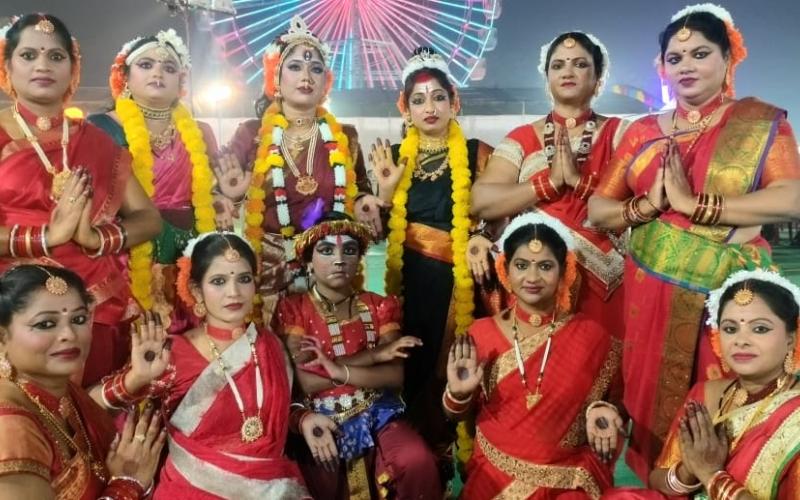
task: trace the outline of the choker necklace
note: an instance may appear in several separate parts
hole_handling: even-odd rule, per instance
[[[235,340],[239,338],[244,333],[246,329],[244,324],[238,327],[231,329],[219,327],[215,327],[209,324],[206,324],[206,332],[212,339],[224,341]]]
[[[418,152],[426,154],[434,154],[443,152],[448,150],[448,144],[447,137],[430,137],[420,134],[419,141]]]
[[[209,326],[206,322],[205,330],[208,343],[212,353],[233,394],[243,422],[240,429],[240,435],[242,442],[249,443],[253,442],[263,436],[264,428],[261,418],[261,410],[263,406],[264,398],[264,390],[259,361],[255,347],[255,337],[248,334],[247,339],[249,343],[252,357],[255,368],[256,395],[258,410],[256,415],[248,417],[245,411],[244,402],[237,386],[230,373],[230,369],[224,362],[220,352],[209,333]]]
[[[711,100],[711,101],[698,109],[687,110],[678,103],[676,107],[676,115],[681,118],[686,120],[690,125],[695,126],[701,123],[701,120],[710,120],[711,115],[724,103],[724,98],[723,94],[719,94],[719,98]]]
[[[147,107],[137,102],[136,103],[137,106],[143,114],[144,118],[154,120],[166,120],[171,119],[172,115],[173,107],[171,106],[167,108],[161,109]]]
[[[36,127],[39,131],[44,132],[51,130],[54,127],[60,125],[64,119],[63,111],[57,115],[49,117],[36,115],[26,108],[17,103],[16,110],[25,120],[27,122],[34,123]]]
[[[589,108],[577,117],[564,117],[560,115],[554,110],[550,113],[554,122],[569,129],[571,129],[588,122],[594,115],[593,109]],[[594,119],[590,121],[595,121]]]
[[[591,152],[592,148],[594,134],[597,128],[597,115],[590,109],[588,111],[589,115],[582,119],[581,124],[585,123],[577,153],[574,159],[575,166],[578,172],[581,173],[582,167],[587,160]],[[556,152],[555,135],[555,123],[559,123],[563,126],[570,128],[569,124],[566,125],[558,119],[564,120],[554,110],[546,116],[544,128],[543,127],[544,152],[547,159],[548,166],[552,168],[552,162]],[[572,147],[570,139],[570,148]]]
[[[515,307],[516,318],[523,322],[535,327],[539,327],[548,323],[553,323],[554,319],[554,314],[541,315],[537,313],[529,313],[520,307]]]
[[[312,126],[318,120],[314,117],[300,117],[292,118],[286,117],[289,124],[294,127],[301,128],[307,128]]]
[[[323,307],[326,313],[330,314],[335,313],[337,307],[347,301],[351,301],[348,308],[348,316],[352,306],[352,301],[356,294],[352,293],[349,295],[336,302],[332,301],[320,292],[315,284],[311,289],[313,296]]]

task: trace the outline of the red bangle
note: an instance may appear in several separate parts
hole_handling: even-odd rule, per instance
[[[597,185],[597,177],[593,173],[589,173],[591,174],[581,177],[578,183],[575,187],[574,190],[577,197],[582,200],[586,200],[592,194],[595,189]]]
[[[100,500],[138,500],[145,497],[145,491],[138,482],[130,479],[119,477],[114,477],[108,484],[101,494]]]
[[[542,171],[542,172],[532,175],[529,180],[538,199],[539,200],[549,202],[556,200],[561,194],[556,188],[549,176],[549,171]]]

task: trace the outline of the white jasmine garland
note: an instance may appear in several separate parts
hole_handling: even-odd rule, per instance
[[[723,7],[719,5],[711,3],[703,3],[688,6],[682,9],[672,16],[670,22],[673,22],[690,14],[703,12],[712,14],[723,22],[736,26],[734,24],[733,18],[729,11]]]
[[[215,235],[224,236],[232,236],[246,243],[248,247],[252,248],[249,242],[234,232],[228,231],[213,231],[201,234],[194,238],[189,240],[183,252],[183,257],[191,258],[197,244],[207,238]]]

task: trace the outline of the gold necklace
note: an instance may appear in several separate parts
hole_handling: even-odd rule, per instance
[[[62,170],[58,172],[44,152],[36,137],[32,132],[24,119],[19,112],[16,103],[12,109],[12,114],[22,132],[35,151],[46,171],[52,176],[51,191],[50,197],[53,201],[58,200],[63,192],[71,173],[68,163],[68,159],[67,155],[69,140],[69,125],[67,117],[65,116],[62,123],[62,136],[61,140],[62,158]]]
[[[169,125],[159,133],[156,134],[150,133],[150,143],[152,151],[161,151],[171,144],[175,135],[175,129],[174,122],[170,121]]]
[[[306,170],[305,175],[301,174],[291,154],[284,155],[284,159],[291,172],[297,180],[295,190],[300,194],[304,196],[311,196],[318,190],[318,182],[313,176],[314,160],[314,156],[316,149],[319,125],[315,122],[310,131],[310,140],[308,152],[306,158]],[[285,133],[281,139],[281,147],[285,149],[291,149],[287,143],[288,139]]]
[[[517,320],[517,314],[515,305],[512,311],[512,321],[513,347],[518,371],[527,393],[526,398],[526,408],[530,410],[542,399],[541,389],[551,348],[552,338],[557,329],[564,324],[566,320],[555,321],[555,315],[553,321],[547,327],[547,337],[545,349],[537,378],[535,391],[531,392],[528,384],[525,366],[519,339],[519,330]]]
[[[413,175],[414,178],[422,181],[435,181],[444,174],[449,165],[449,154],[443,160],[439,167],[438,167],[432,171],[426,171],[423,167],[422,162],[418,162],[414,170]]]
[[[148,107],[143,105],[138,102],[134,101],[139,108],[145,118],[147,119],[164,121],[172,118],[172,110],[173,110],[172,106],[165,108],[161,109]]]
[[[263,423],[261,419],[261,411],[263,406],[264,394],[263,383],[257,354],[254,343],[254,339],[250,338],[250,332],[246,333],[255,367],[256,394],[258,410],[257,415],[248,417],[245,412],[244,402],[238,388],[222,358],[221,354],[208,332],[207,322],[204,326],[205,335],[213,355],[220,367],[220,369],[232,391],[243,422],[240,429],[240,434],[242,442],[250,443],[255,441],[264,435],[264,430]]]
[[[295,136],[288,135],[284,132],[283,136],[287,142],[287,148],[292,157],[297,157],[306,148],[306,144],[310,141],[313,135],[316,134],[318,128],[312,125],[309,129]]]
[[[439,137],[430,137],[420,134],[419,141],[418,151],[427,154],[432,154],[444,152],[448,149],[448,140],[447,136]]]
[[[66,443],[74,452],[88,463],[92,472],[98,479],[104,483],[108,481],[105,467],[103,463],[93,458],[93,450],[90,439],[79,414],[72,403],[68,395],[61,399],[61,403],[68,407],[65,411],[72,411],[78,424],[76,432],[82,439],[87,449],[82,450],[77,443],[69,433],[59,422],[53,414],[40,400],[39,396],[31,394],[25,387],[23,383],[17,380],[12,381],[37,408],[39,415],[44,418],[45,427],[49,429],[55,440],[63,444]],[[52,431],[55,431],[57,435],[53,435]]]

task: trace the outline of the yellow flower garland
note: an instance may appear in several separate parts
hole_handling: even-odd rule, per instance
[[[473,292],[473,280],[467,264],[466,253],[470,227],[469,210],[471,179],[466,141],[460,126],[455,120],[451,120],[448,133],[448,159],[451,171],[453,208],[451,238],[452,240],[456,335],[465,334],[473,320],[472,313],[474,309]],[[402,285],[403,247],[406,238],[408,190],[411,186],[413,173],[419,148],[419,131],[412,126],[400,146],[399,156],[408,160],[405,170],[392,198],[392,207],[388,224],[390,230],[388,238],[385,286],[387,293],[400,296]]]
[[[194,208],[195,228],[200,233],[215,230],[215,225],[211,191],[213,184],[213,176],[206,153],[206,146],[200,129],[191,114],[182,104],[178,104],[172,114],[180,137],[189,155],[192,166],[192,203]],[[123,128],[132,158],[132,169],[135,176],[149,197],[153,196],[155,192],[152,169],[154,162],[150,142],[150,134],[141,111],[131,98],[117,98],[115,109]],[[153,242],[147,241],[132,248],[130,252],[129,267],[132,294],[143,309],[151,309],[153,305],[151,295]]]

